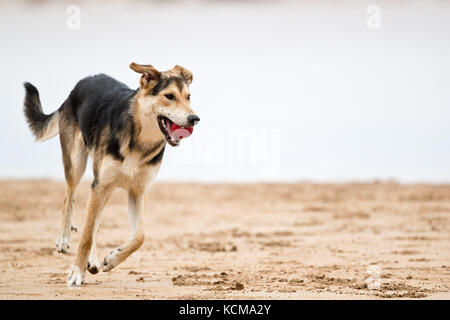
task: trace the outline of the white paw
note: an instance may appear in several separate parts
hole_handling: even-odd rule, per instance
[[[56,248],[57,252],[62,253],[67,253],[70,246],[70,237],[64,237],[62,236],[58,238],[56,242]]]
[[[73,265],[73,266],[70,267],[68,274],[68,278],[67,285],[70,286],[81,286],[84,280],[84,274],[83,274],[78,266]]]
[[[105,272],[109,271],[119,264],[118,257],[117,257],[119,253],[121,250],[120,248],[116,248],[107,255],[105,256],[103,264],[103,271]]]

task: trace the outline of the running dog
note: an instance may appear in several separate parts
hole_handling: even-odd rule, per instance
[[[69,248],[71,231],[76,229],[71,223],[75,192],[85,170],[88,154],[92,156],[94,180],[91,186],[84,226],[75,263],[69,270],[67,285],[72,286],[79,286],[83,283],[86,270],[95,275],[101,268],[97,255],[96,244],[96,236],[99,225],[98,221],[102,210],[115,187],[124,188],[128,193],[128,203],[132,237],[127,242],[107,254],[103,261],[102,269],[107,272],[117,266],[135,251],[141,247],[144,241],[142,218],[144,210],[144,197],[147,186],[155,177],[160,167],[166,144],[178,146],[182,138],[188,136],[200,119],[191,109],[189,86],[193,79],[192,72],[178,65],[165,72],[158,71],[153,66],[131,63],[130,68],[141,75],[139,89],[133,90],[122,83],[104,74],[87,77],[78,82],[68,97],[58,110],[48,115],[43,113],[38,91],[31,83],[25,83],[24,113],[29,126],[38,141],[50,139],[59,133],[65,174],[66,188],[62,218],[62,232],[56,244],[57,252],[66,253]]]

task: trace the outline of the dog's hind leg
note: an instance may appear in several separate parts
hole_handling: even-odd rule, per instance
[[[70,243],[71,231],[76,229],[71,222],[76,189],[82,177],[85,170],[88,154],[88,150],[85,144],[80,131],[71,121],[64,117],[64,113],[60,120],[60,136],[65,174],[66,182],[66,188],[62,219],[62,232],[56,243],[56,248],[58,252],[65,253],[68,251]]]
[[[143,228],[142,218],[144,209],[144,192],[142,191],[135,192],[130,190],[128,193],[128,197],[129,215],[132,233],[130,239],[126,243],[110,252],[104,259],[103,266],[103,271],[109,271],[118,265],[134,252],[142,246],[145,238]]]

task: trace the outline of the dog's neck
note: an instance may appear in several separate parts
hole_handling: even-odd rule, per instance
[[[140,89],[132,100],[130,109],[132,118],[134,122],[135,127],[134,138],[136,143],[142,146],[151,146],[157,144],[159,144],[163,141],[165,141],[164,136],[159,127],[157,116],[154,112],[152,108],[144,108],[140,105],[139,101],[139,97],[143,94]]]

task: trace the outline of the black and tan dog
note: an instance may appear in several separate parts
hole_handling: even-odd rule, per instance
[[[142,219],[144,208],[144,196],[147,186],[155,177],[160,167],[166,143],[176,147],[181,139],[173,130],[174,125],[190,130],[199,120],[190,107],[190,99],[189,86],[193,79],[192,72],[177,65],[167,72],[160,72],[150,65],[142,65],[131,63],[130,68],[141,74],[140,87],[134,91],[124,84],[104,74],[88,77],[79,81],[66,100],[58,110],[49,115],[43,113],[37,89],[29,83],[25,83],[26,94],[24,104],[24,110],[27,121],[37,140],[43,141],[54,136],[59,132],[66,180],[66,192],[64,202],[62,225],[62,232],[56,244],[58,252],[66,253],[69,247],[71,232],[74,228],[71,223],[75,191],[85,170],[88,154],[92,156],[94,177],[88,202],[87,213],[76,260],[69,272],[68,285],[81,285],[84,279],[86,268],[95,275],[100,269],[96,249],[96,236],[99,216],[114,188],[121,187],[128,191],[129,212],[132,234],[128,241],[108,254],[104,259],[102,271],[109,271],[127,258],[143,244],[144,238]]]

